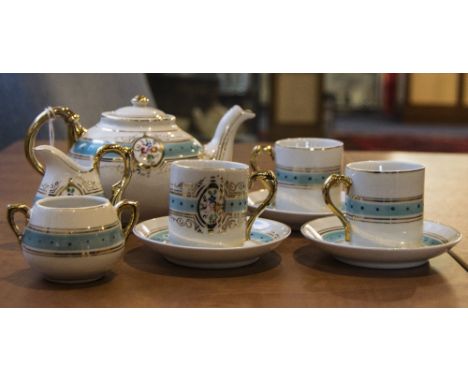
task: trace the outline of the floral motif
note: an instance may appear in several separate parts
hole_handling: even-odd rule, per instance
[[[188,228],[192,228],[197,232],[203,233],[210,232],[222,233],[241,224],[245,224],[246,210],[247,188],[245,182],[239,182],[235,183],[225,179],[223,176],[218,175],[200,179],[198,182],[192,184],[183,182],[170,185],[170,194],[177,201],[176,205],[170,207],[170,218],[180,226]],[[185,200],[193,209],[188,210],[183,207]]]
[[[155,138],[144,136],[134,141],[132,148],[133,148],[133,155],[140,167],[144,167],[148,168],[157,166],[163,158],[164,154],[164,148],[161,142],[157,141]]]

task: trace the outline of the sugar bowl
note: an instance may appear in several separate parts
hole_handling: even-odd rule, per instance
[[[122,257],[126,240],[134,225],[139,220],[138,202],[122,200],[113,206],[108,199],[98,196],[61,196],[59,197],[48,197],[37,201],[32,208],[21,204],[12,204],[7,206],[7,215],[10,226],[16,235],[21,246],[25,258],[31,267],[39,272],[47,279],[51,281],[65,283],[77,283],[93,281],[102,277]],[[15,221],[17,213],[25,214],[26,226],[22,232]],[[121,215],[124,209],[130,209],[131,217],[124,226],[121,222]]]

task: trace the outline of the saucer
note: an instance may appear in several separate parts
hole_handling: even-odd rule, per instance
[[[312,241],[320,248],[334,256],[337,259],[345,263],[361,267],[385,269],[400,269],[414,267],[422,265],[427,262],[430,258],[440,255],[446,252],[460,241],[462,236],[458,231],[451,227],[435,222],[424,220],[424,237],[423,242],[419,248],[388,248],[356,246],[344,241],[344,230],[338,218],[333,216],[308,222],[302,226],[301,231],[304,236]]]
[[[264,211],[261,216],[267,218],[282,222],[289,225],[293,230],[300,230],[302,225],[311,220],[332,215],[333,212],[324,210],[315,212],[311,212],[301,211],[303,212],[277,209],[275,206],[268,206]],[[267,190],[263,189],[248,193],[248,205],[251,209],[255,207],[266,198]]]
[[[222,248],[202,247],[192,247],[173,244],[168,241],[168,216],[152,219],[142,222],[136,225],[133,230],[134,234],[148,246],[160,253],[169,261],[179,265],[197,268],[222,269],[239,267],[251,264],[258,260],[260,256],[273,250],[290,235],[291,230],[287,225],[274,221],[261,218],[257,218],[253,226],[251,236],[251,240],[245,242],[243,246]]]

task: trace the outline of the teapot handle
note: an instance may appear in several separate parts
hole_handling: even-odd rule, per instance
[[[24,146],[26,157],[36,171],[43,175],[45,172],[45,168],[38,160],[33,149],[35,145],[37,135],[43,124],[56,116],[62,117],[67,125],[68,129],[68,140],[70,148],[87,130],[79,123],[79,115],[75,113],[67,107],[56,106],[54,107],[49,107],[39,114],[32,123],[29,128],[26,135]]]
[[[98,149],[94,158],[93,163],[93,167],[91,171],[96,170],[99,175],[100,169],[100,164],[102,159],[105,154],[110,153],[115,153],[122,157],[124,166],[123,174],[120,181],[112,185],[112,191],[111,202],[114,206],[121,198],[123,193],[127,187],[130,181],[132,174],[131,164],[132,162],[132,149],[127,147],[122,146],[117,144],[106,144]]]

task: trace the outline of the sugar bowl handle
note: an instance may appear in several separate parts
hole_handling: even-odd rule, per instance
[[[122,225],[124,236],[126,241],[134,226],[139,220],[139,211],[138,202],[134,201],[123,200],[118,202],[115,206],[119,220],[122,222],[122,213],[124,209],[129,208],[131,211],[131,219],[124,227],[122,223]]]
[[[330,195],[330,191],[332,187],[341,183],[345,186],[346,193],[348,193],[352,185],[352,181],[349,177],[342,175],[336,174],[332,174],[327,178],[322,187],[322,193],[324,201],[327,206],[340,220],[344,226],[345,232],[345,240],[350,242],[351,238],[351,227],[350,223],[341,210],[336,207],[332,201]]]
[[[7,207],[7,220],[11,228],[15,234],[20,244],[22,243],[23,234],[18,226],[15,221],[15,216],[18,212],[24,214],[26,221],[26,225],[29,221],[30,215],[30,209],[27,205],[23,204],[9,204]]]
[[[127,147],[122,146],[117,144],[106,144],[98,149],[95,156],[93,160],[93,168],[99,175],[100,165],[101,161],[104,155],[108,153],[113,153],[117,154],[122,157],[124,166],[122,177],[120,181],[112,185],[112,190],[111,203],[114,205],[121,200],[123,193],[127,187],[131,179],[132,173],[131,165],[132,153],[132,149]]]
[[[267,188],[268,194],[264,201],[256,208],[254,214],[249,217],[247,221],[246,236],[246,240],[250,240],[250,236],[253,225],[256,219],[265,209],[271,202],[275,195],[277,190],[277,180],[275,174],[271,170],[260,172],[255,172],[250,175],[249,182],[249,190],[253,184],[256,180],[260,180]]]
[[[47,108],[37,116],[30,126],[27,132],[24,145],[25,154],[27,159],[31,164],[35,170],[44,176],[45,170],[44,165],[40,163],[35,154],[33,149],[35,145],[37,135],[41,127],[48,121],[59,115],[64,120],[68,128],[68,138],[70,148],[87,130],[79,123],[79,115],[75,113],[67,107],[57,106]]]

